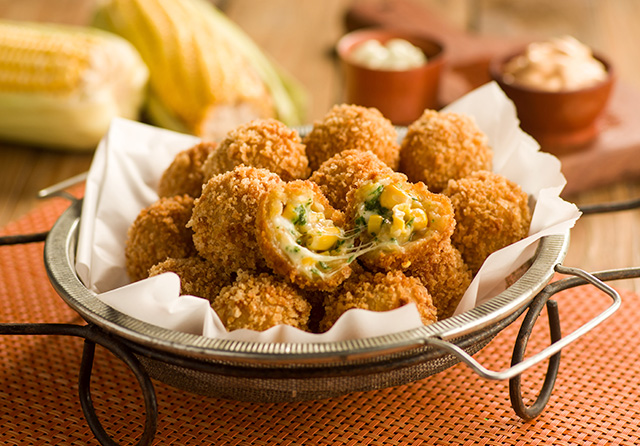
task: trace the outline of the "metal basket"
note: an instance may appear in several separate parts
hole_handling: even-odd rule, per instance
[[[467,312],[431,325],[383,336],[337,342],[309,343],[264,343],[215,339],[161,328],[123,314],[106,305],[84,286],[75,273],[74,265],[81,206],[77,201],[59,219],[50,232],[45,247],[45,263],[51,282],[63,299],[87,321],[120,338],[134,352],[151,376],[170,385],[200,394],[260,402],[276,402],[326,398],[357,391],[376,389],[403,384],[424,378],[446,369],[459,362],[460,357],[432,342],[444,341],[460,349],[469,356],[480,350],[500,331],[526,309],[537,294],[548,284],[567,251],[569,240],[568,234],[543,237],[526,271],[507,289],[487,302]]]

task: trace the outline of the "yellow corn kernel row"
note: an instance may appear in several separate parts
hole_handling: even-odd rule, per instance
[[[0,20],[0,138],[17,142],[68,149],[93,149],[106,132],[111,121],[116,116],[137,119],[144,97],[148,72],[138,53],[129,42],[117,36],[90,28]]]
[[[23,24],[3,22],[0,25],[0,91],[27,92],[42,91],[66,94],[72,92],[80,86],[83,73],[89,65],[89,58],[92,50],[96,45],[100,45],[100,41],[93,36],[80,34],[73,37],[67,33],[49,32]]]

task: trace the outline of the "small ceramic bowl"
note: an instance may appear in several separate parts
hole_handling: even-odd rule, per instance
[[[585,148],[597,137],[599,131],[598,118],[604,113],[614,82],[614,73],[610,63],[597,54],[593,56],[604,64],[608,74],[606,79],[593,86],[571,91],[545,91],[504,81],[503,68],[507,62],[523,52],[523,50],[492,60],[490,64],[490,77],[497,82],[506,94],[515,104],[522,129],[536,139],[543,150],[558,155],[575,152]]]
[[[352,104],[376,108],[396,125],[407,125],[416,120],[426,108],[433,109],[439,108],[438,96],[441,73],[444,62],[444,48],[442,44],[432,39],[400,31],[378,28],[371,28],[354,31],[343,36],[337,44],[337,51],[344,67],[345,83],[345,102]],[[416,68],[399,71],[372,69],[353,62],[349,57],[351,52],[360,44],[371,39],[377,40],[382,44],[393,38],[403,39],[423,50],[428,62]]]

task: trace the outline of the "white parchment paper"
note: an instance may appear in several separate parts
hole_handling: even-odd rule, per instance
[[[166,328],[214,337],[263,342],[326,342],[374,336],[407,330],[422,325],[414,304],[384,313],[350,309],[326,334],[310,334],[288,326],[279,326],[260,333],[247,330],[226,331],[207,300],[192,296],[179,296],[179,279],[174,273],[168,273],[130,284],[125,269],[124,247],[127,230],[142,209],[158,199],[156,188],[162,174],[178,152],[198,143],[197,138],[118,118],[113,123],[98,147],[88,176],[79,235],[76,266],[79,277],[104,302],[117,310],[146,322]],[[539,239],[543,236],[564,233],[581,215],[576,206],[563,200],[559,195],[565,184],[558,158],[540,151],[537,142],[520,129],[514,106],[495,83],[489,83],[471,92],[444,109],[472,115],[479,126],[487,135],[494,152],[494,171],[520,184],[535,204],[529,237],[490,255],[460,302],[456,313],[468,310],[494,296],[503,289],[505,278],[533,255]]]

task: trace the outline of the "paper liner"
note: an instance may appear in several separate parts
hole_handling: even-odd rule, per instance
[[[158,199],[156,189],[159,179],[177,153],[197,143],[198,138],[122,119],[115,119],[107,134],[98,147],[89,173],[83,206],[78,245],[76,269],[84,284],[98,294],[98,298],[119,311],[154,325],[206,336],[260,342],[327,342],[382,335],[412,329],[422,325],[414,304],[386,312],[350,310],[325,334],[310,334],[288,326],[280,326],[261,332],[242,330],[227,332],[206,299],[190,296],[179,296],[179,279],[174,273],[168,273],[130,284],[125,270],[124,247],[127,230],[141,210]],[[494,153],[494,171],[521,185],[534,204],[530,234],[527,238],[494,253],[486,260],[459,304],[456,314],[468,310],[492,297],[504,287],[505,278],[533,256],[539,239],[543,236],[565,233],[581,215],[576,206],[563,200],[559,195],[565,184],[558,159],[552,155],[539,151],[538,143],[520,129],[514,105],[493,81],[473,91],[447,107],[442,111],[454,111],[474,117],[480,129],[486,133]]]

